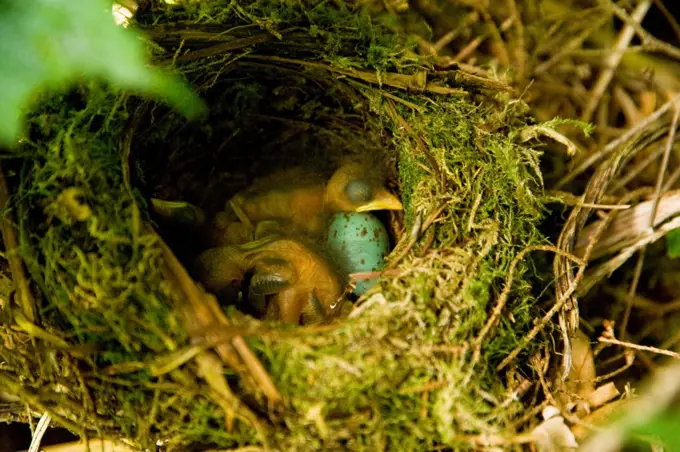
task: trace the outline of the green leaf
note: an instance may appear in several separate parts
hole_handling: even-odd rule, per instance
[[[678,428],[680,425],[680,413],[674,412],[670,412],[655,417],[649,420],[644,424],[634,429],[633,433],[640,435],[651,437],[663,443],[667,451],[671,452],[675,451],[680,452],[680,436],[678,433]]]
[[[675,229],[666,234],[667,253],[670,258],[675,258],[680,257],[680,229]]]
[[[145,64],[145,42],[134,32],[115,25],[111,10],[111,2],[106,0],[75,1],[71,0],[32,0],[1,2],[0,25],[0,145],[10,145],[15,142],[22,129],[24,111],[42,90],[64,90],[72,83],[89,79],[107,79],[113,86],[164,99],[185,115],[193,117],[203,112],[205,107],[201,100],[180,80]]]

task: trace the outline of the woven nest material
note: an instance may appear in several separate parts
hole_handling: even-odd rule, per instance
[[[542,215],[539,153],[520,143],[519,134],[528,121],[525,109],[500,82],[473,77],[459,70],[438,71],[410,51],[411,47],[358,5],[339,2],[212,1],[183,6],[148,5],[137,12],[137,25],[148,37],[155,62],[182,74],[210,104],[210,117],[191,124],[172,111],[94,82],[45,101],[30,120],[30,133],[14,164],[12,209],[18,221],[22,254],[35,289],[35,319],[27,318],[19,299],[0,310],[5,347],[1,351],[0,386],[19,397],[37,413],[50,412],[56,422],[80,434],[121,439],[142,449],[182,450],[260,445],[275,450],[425,450],[442,446],[473,450],[483,438],[516,434],[516,420],[531,409],[533,401],[520,402],[511,395],[530,368],[522,364],[500,375],[494,368],[532,326],[535,296],[545,289],[523,249],[544,242],[536,227]],[[330,166],[341,156],[369,154],[382,163],[405,204],[405,218],[394,216],[390,222],[396,245],[379,286],[357,302],[347,317],[330,325],[291,328],[256,320],[219,305],[188,277],[181,264],[190,266],[191,241],[158,228],[148,210],[149,196],[188,200],[210,211],[266,170],[287,164]],[[489,314],[493,305],[505,306],[502,316]],[[529,345],[519,359],[533,353]],[[23,408],[13,415],[25,420]]]

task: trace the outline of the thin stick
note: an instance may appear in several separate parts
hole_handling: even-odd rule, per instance
[[[610,1],[608,5],[619,19],[632,28],[642,41],[642,46],[651,52],[661,52],[674,59],[680,59],[680,49],[670,44],[656,38],[644,29],[639,23],[643,20],[635,17],[628,16],[624,9]]]
[[[192,308],[197,309],[212,311],[212,315],[205,311],[202,315],[196,314],[198,325],[193,325],[202,328],[210,326],[209,322],[214,319],[218,324],[231,325],[224,313],[216,304],[212,298],[202,294],[194,282],[166,244],[158,237],[167,264],[176,277]],[[252,376],[266,395],[271,403],[277,404],[282,402],[282,398],[273,381],[259,360],[248,347],[242,337],[237,336],[232,339],[232,346],[238,353]],[[237,370],[240,366],[228,344],[220,344],[216,346],[216,350],[222,359],[233,368]]]
[[[581,266],[585,268],[585,262],[575,256],[551,246],[539,245],[528,247],[520,251],[515,257],[511,263],[505,282],[505,286],[499,297],[493,310],[486,323],[475,340],[473,346],[473,354],[468,373],[464,381],[466,384],[472,377],[474,372],[474,368],[481,358],[481,352],[482,344],[490,331],[500,318],[507,302],[512,286],[514,279],[514,274],[518,265],[528,253],[535,251],[547,251],[556,253],[572,260]]]
[[[602,27],[608,18],[604,17],[598,20],[591,26],[582,31],[582,32],[559,49],[553,52],[551,57],[544,62],[536,66],[533,72],[536,75],[543,74],[558,62],[567,56],[576,52],[580,49],[584,41],[590,37],[590,35]]]
[[[28,452],[38,452],[44,435],[49,427],[52,417],[48,412],[44,412],[41,417],[39,421],[33,434],[30,446]]]
[[[92,440],[89,445],[91,450],[98,452],[133,452],[133,449],[127,445],[109,440]],[[86,452],[88,449],[86,444],[82,441],[77,441],[41,447],[40,450],[46,452]]]
[[[665,192],[670,190],[680,178],[680,166],[677,167],[671,174],[666,181],[664,185],[663,190]]]
[[[496,368],[497,372],[501,370],[512,362],[519,354],[547,324],[555,314],[561,310],[571,299],[577,288],[580,287],[580,282],[584,276],[587,263],[590,258],[593,249],[599,237],[604,231],[608,222],[604,221],[595,232],[584,253],[582,260],[577,258],[580,263],[578,270],[574,278],[570,283],[568,288],[556,302],[554,306],[544,315],[526,336],[521,339],[519,344],[513,350]],[[561,327],[563,336],[568,340],[565,343],[565,355],[563,363],[563,379],[568,375],[571,365],[571,351],[567,333],[564,327]],[[560,255],[568,254],[560,249]]]
[[[598,282],[609,275],[626,262],[640,249],[645,246],[655,242],[663,237],[669,232],[674,229],[680,228],[680,217],[677,217],[672,220],[664,224],[652,233],[643,237],[634,244],[624,249],[616,256],[592,271],[578,288],[577,293],[578,297],[584,295]]]
[[[642,118],[640,111],[632,98],[620,85],[616,85],[613,90],[613,96],[618,105],[625,117],[627,123],[632,124],[639,122]]]
[[[469,56],[476,50],[486,37],[482,37],[478,36],[469,43],[464,47],[451,59],[453,63],[465,60]]]
[[[495,29],[495,25],[489,17],[488,19],[488,14],[485,14],[485,20],[487,20],[487,25],[489,25],[490,31],[483,35],[477,37],[471,41],[452,58],[452,62],[460,62],[466,59],[489,37],[493,37],[498,35],[498,29]],[[514,21],[513,18],[509,18],[501,24],[500,31],[504,32],[508,30]]]
[[[578,282],[582,277],[582,272],[580,271],[576,276],[573,283],[570,288],[554,306],[540,320],[534,327],[520,342],[515,348],[496,368],[497,372],[501,370],[511,363],[518,355],[545,326],[550,320],[569,300],[574,291],[574,289]]]
[[[443,201],[426,219],[421,225],[416,224],[407,244],[403,250],[398,255],[391,259],[390,263],[385,268],[383,272],[394,270],[404,257],[405,258],[422,235],[434,222],[448,205],[449,201]]]
[[[626,350],[624,355],[626,361],[623,366],[613,371],[603,375],[601,375],[595,378],[594,383],[599,383],[606,380],[610,379],[622,373],[628,369],[633,365],[635,356],[633,351]]]
[[[645,346],[610,338],[602,337],[598,338],[599,342],[607,344],[618,345],[626,348],[658,354],[672,357],[672,358],[680,360],[680,353],[679,353],[650,346]]]
[[[662,13],[665,17],[668,22],[673,29],[677,39],[680,40],[680,25],[673,15],[666,7],[661,0],[653,0],[655,5]]]
[[[648,221],[648,226],[651,230],[655,225],[655,221],[662,193],[662,189],[669,159],[675,138],[675,133],[680,114],[680,109],[676,105],[673,115],[666,144],[658,174],[655,187],[654,200]],[[626,339],[626,332],[628,323],[632,309],[633,301],[642,272],[642,268],[646,252],[646,245],[640,251],[626,302],[626,308],[622,320],[619,335],[622,341]]]
[[[523,84],[525,81],[527,74],[527,56],[525,51],[526,47],[525,38],[525,30],[524,25],[522,22],[520,13],[515,0],[507,0],[508,7],[515,19],[514,23],[517,36],[516,37],[517,40],[516,45],[512,50],[514,55],[517,60],[515,64],[517,71],[517,79]]]
[[[608,55],[604,69],[600,74],[597,81],[588,97],[588,102],[582,112],[581,117],[581,121],[589,121],[607,87],[608,87],[625,52],[635,34],[635,28],[628,22],[621,32],[620,32],[615,49]],[[642,21],[651,5],[651,0],[645,0],[640,3],[632,14],[631,19],[637,23]]]
[[[586,203],[580,203],[579,206],[582,207],[597,209],[602,210],[625,210],[629,209],[633,206],[629,204],[617,205],[608,204]]]
[[[663,184],[668,164],[669,159],[675,138],[676,130],[680,115],[680,109],[676,104],[674,111],[667,140],[665,149],[656,182],[655,189],[654,201],[649,220],[649,226],[650,228],[654,227],[656,215],[658,210],[658,206],[661,198]]]
[[[637,292],[637,289],[642,272],[646,252],[646,248],[642,248],[639,253],[634,272],[626,298],[625,309],[621,322],[619,334],[622,340],[626,340],[627,328],[632,310],[633,304],[633,300]]]
[[[191,51],[183,55],[171,58],[161,62],[158,64],[165,66],[173,65],[179,62],[187,62],[196,60],[202,58],[213,57],[225,54],[232,51],[242,49],[254,45],[263,43],[275,38],[271,33],[264,33],[263,34],[252,36],[245,38],[239,38],[226,42],[220,43],[204,49]],[[281,33],[285,33],[291,30],[285,30]]]
[[[391,276],[396,277],[400,275],[402,271],[395,269],[391,270],[386,270],[380,271],[366,272],[350,273],[349,276],[352,279],[358,281],[368,280],[379,277],[387,276]]]
[[[670,109],[675,107],[680,101],[680,94],[676,94],[653,114],[643,120],[627,131],[616,139],[607,144],[599,153],[594,153],[558,182],[554,188],[558,189],[562,187],[584,172],[589,168],[614,151],[623,143],[627,141],[635,135],[643,131],[669,111]]]
[[[32,294],[30,290],[27,277],[23,267],[23,261],[19,253],[19,245],[11,214],[7,212],[0,219],[0,228],[4,245],[6,250],[6,257],[9,263],[12,279],[16,288],[16,295],[25,318],[31,323],[35,323],[36,318],[35,311],[35,305]],[[0,165],[0,209],[7,209],[9,195],[9,191],[4,172]]]
[[[428,82],[426,77],[421,78],[417,75],[409,75],[392,72],[385,73],[380,75],[374,72],[354,69],[346,69],[318,62],[308,61],[298,59],[265,55],[258,55],[250,54],[243,57],[244,60],[271,61],[298,65],[307,68],[325,70],[329,72],[360,80],[375,85],[384,85],[407,91],[418,90],[416,91],[430,92],[445,95],[466,96],[470,95],[466,90],[451,88],[445,85],[433,82]]]
[[[476,11],[472,11],[462,21],[461,25],[451,30],[440,38],[435,42],[431,49],[436,56],[457,37],[460,33],[460,32],[473,24],[479,20],[479,13]]]
[[[643,160],[627,168],[627,169],[624,175],[613,183],[609,189],[609,193],[615,193],[625,188],[630,182],[634,180],[647,168],[654,162],[658,160],[659,156],[663,153],[664,149],[662,146],[655,146],[654,151],[649,153]]]
[[[507,67],[510,65],[510,61],[507,50],[506,44],[501,35],[501,31],[504,32],[510,29],[514,22],[520,18],[516,16],[512,16],[501,23],[500,30],[486,8],[482,10],[480,10],[483,20],[488,27],[491,38],[491,43],[489,47],[492,54],[501,67]]]

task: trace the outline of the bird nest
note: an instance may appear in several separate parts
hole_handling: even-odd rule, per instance
[[[213,1],[174,6],[148,4],[137,12],[136,25],[148,38],[154,61],[183,75],[209,104],[211,114],[199,122],[188,122],[172,110],[97,83],[79,86],[67,95],[45,99],[30,119],[30,131],[11,169],[12,211],[17,219],[22,255],[30,277],[14,277],[17,289],[30,282],[37,296],[18,290],[11,309],[1,310],[4,340],[0,384],[28,404],[32,411],[16,410],[13,415],[23,420],[32,413],[50,412],[55,422],[85,437],[120,438],[140,448],[178,450],[255,445],[278,450],[425,450],[440,446],[472,449],[495,435],[515,433],[516,420],[532,409],[532,400],[521,402],[514,395],[529,368],[512,364],[500,375],[495,367],[532,327],[532,308],[544,285],[523,249],[544,241],[536,226],[542,215],[539,153],[522,143],[521,132],[527,125],[526,108],[503,83],[454,69],[439,70],[412,52],[411,45],[359,5],[336,2]],[[354,303],[343,318],[326,325],[290,326],[256,319],[220,304],[190,278],[190,257],[195,251],[195,236],[164,229],[150,213],[149,197],[185,200],[212,211],[255,178],[283,165],[332,167],[343,156],[367,156],[385,166],[390,186],[402,199],[405,214],[385,217],[395,245],[378,285]],[[529,343],[519,359],[533,353]]]

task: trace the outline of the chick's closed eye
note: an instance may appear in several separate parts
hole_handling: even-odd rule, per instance
[[[351,203],[356,204],[365,203],[369,201],[373,198],[374,192],[371,186],[367,182],[359,180],[356,180],[349,183],[345,186],[344,192],[348,199]]]

